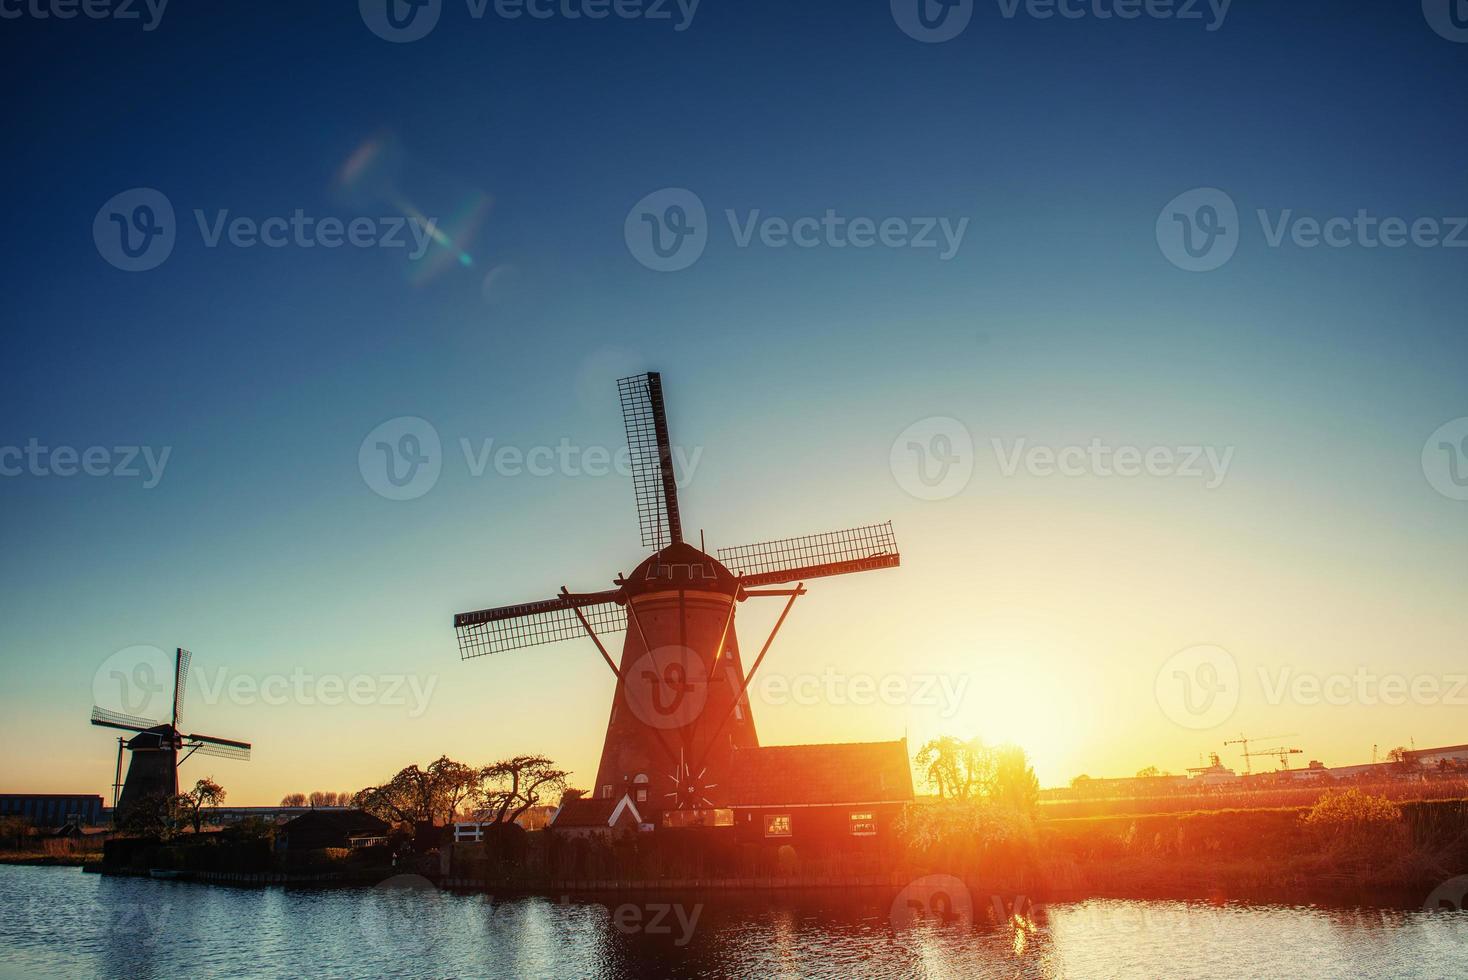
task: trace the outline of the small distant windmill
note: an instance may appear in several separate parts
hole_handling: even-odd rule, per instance
[[[114,814],[119,814],[143,799],[152,796],[173,796],[178,794],[177,766],[195,753],[243,761],[249,761],[251,743],[192,733],[184,735],[179,728],[191,655],[189,651],[179,648],[176,657],[171,720],[166,723],[93,706],[91,724],[137,733],[129,739],[119,738],[114,797]],[[121,778],[123,749],[132,753],[125,782]],[[186,753],[179,758],[180,749]]]
[[[643,547],[655,549],[628,575],[613,579],[614,589],[588,593],[562,592],[551,599],[462,613],[453,617],[463,659],[587,635],[617,679],[594,793],[602,798],[634,792],[639,812],[650,821],[663,811],[717,809],[724,794],[723,773],[734,749],[759,746],[747,695],[749,686],[807,579],[899,566],[900,557],[890,523],[718,550],[718,559],[684,541],[661,376],[651,372],[618,381]],[[750,597],[785,597],[784,608],[748,672],[744,670],[734,623],[736,606]],[[600,636],[626,630],[620,661],[613,661]]]

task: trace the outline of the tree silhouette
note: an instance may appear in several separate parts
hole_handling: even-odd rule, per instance
[[[187,820],[191,823],[196,834],[201,833],[204,813],[206,809],[216,809],[226,796],[226,791],[210,778],[206,777],[198,780],[192,789],[177,796],[174,802],[180,817]]]

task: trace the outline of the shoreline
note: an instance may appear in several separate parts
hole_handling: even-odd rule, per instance
[[[593,899],[610,895],[635,896],[666,896],[670,891],[705,898],[716,895],[740,900],[779,895],[897,894],[920,877],[903,874],[800,878],[628,879],[555,879],[542,882],[494,883],[459,877],[418,876],[413,872],[382,869],[368,873],[333,872],[303,873],[277,872],[184,872],[166,879],[155,879],[149,872],[102,868],[98,862],[0,860],[1,865],[81,869],[83,873],[230,888],[265,888],[360,889],[377,887],[397,876],[414,875],[428,881],[434,889],[462,895],[482,894],[498,898]],[[1368,882],[1325,880],[1245,888],[1230,887],[1220,882],[1199,882],[1197,887],[1162,886],[1146,887],[1033,887],[1029,893],[1009,884],[957,876],[969,893],[974,908],[987,908],[997,899],[1006,905],[1017,901],[1039,907],[1094,901],[1206,903],[1210,905],[1291,906],[1392,911],[1419,911],[1432,886],[1376,886]]]

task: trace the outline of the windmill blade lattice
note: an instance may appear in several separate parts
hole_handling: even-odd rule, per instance
[[[722,549],[718,551],[718,560],[732,571],[743,576],[741,582],[746,588],[800,581],[815,578],[899,566],[900,558],[891,523],[887,523]]]
[[[160,726],[163,722],[95,706],[92,711],[91,720],[93,724],[110,726],[139,731],[145,731]]]
[[[578,610],[596,633],[602,635],[623,631],[627,626],[626,608],[614,601],[615,591],[582,595],[573,595],[513,606],[507,606],[455,615],[455,626],[462,660],[518,649],[552,643],[584,636],[584,630],[574,610]]]
[[[618,387],[629,449],[642,545],[659,549],[682,540],[681,522],[660,375],[654,372],[618,380]]]
[[[172,722],[176,728],[180,723],[183,702],[187,689],[187,678],[192,655],[190,651],[178,647],[176,654],[175,689],[173,705]]]
[[[238,746],[206,741],[199,743],[196,747],[196,754],[240,761],[249,761],[251,756],[251,748],[247,746]]]

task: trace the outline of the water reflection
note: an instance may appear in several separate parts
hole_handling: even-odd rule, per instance
[[[890,891],[717,895],[655,893],[621,896],[494,899],[421,888],[336,891],[219,888],[153,880],[104,878],[61,869],[0,868],[6,901],[0,904],[0,976],[206,977],[211,976],[421,976],[597,978],[728,976],[837,978],[850,976],[1047,978],[1113,976],[1228,977],[1327,976],[1456,976],[1468,947],[1468,921],[1463,914],[1197,902],[1100,900],[1036,907],[1019,898],[973,898],[965,916],[962,903],[913,904]]]

